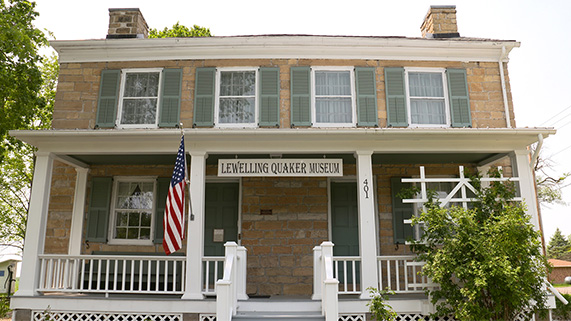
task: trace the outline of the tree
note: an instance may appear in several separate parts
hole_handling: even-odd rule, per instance
[[[559,229],[557,228],[554,234],[551,238],[548,245],[547,250],[547,255],[549,259],[555,259],[559,258],[564,254],[571,250],[571,244],[568,239],[564,237]]]
[[[154,28],[150,29],[149,38],[171,38],[202,37],[212,37],[209,28],[201,27],[197,25],[193,25],[192,30],[187,27],[182,25],[180,25],[178,21],[171,29],[165,27],[161,32]]]
[[[511,201],[515,195],[514,185],[509,183],[491,182],[489,187],[483,187],[479,178],[475,177],[471,182],[477,191],[477,200],[469,210],[459,207],[441,208],[436,201],[425,202],[426,210],[420,216],[413,219],[414,223],[424,227],[420,240],[413,245],[419,260],[425,262],[422,273],[438,284],[438,288],[429,289],[432,303],[436,306],[438,316],[452,315],[458,320],[512,320],[521,314],[528,319],[538,310],[545,308],[546,296],[543,286],[548,266],[546,259],[541,254],[539,233],[535,231],[523,204]],[[499,177],[497,170],[491,177]]]
[[[565,181],[571,174],[571,173],[564,173],[560,175],[553,175],[554,169],[553,171],[554,165],[549,158],[543,158],[540,152],[540,155],[535,163],[534,168],[536,179],[538,201],[543,204],[562,203],[562,197],[561,190],[564,186]]]
[[[7,135],[8,130],[29,128],[38,114],[46,112],[46,102],[39,94],[43,82],[40,67],[42,57],[37,53],[40,47],[47,45],[47,39],[43,32],[33,26],[33,20],[39,15],[35,10],[35,2],[22,0],[0,0],[0,148],[0,162],[7,150],[15,150],[19,143]]]

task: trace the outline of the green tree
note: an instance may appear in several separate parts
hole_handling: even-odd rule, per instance
[[[46,112],[46,103],[44,99],[39,93],[43,82],[40,68],[42,57],[37,53],[40,47],[47,45],[46,35],[40,30],[34,27],[33,20],[39,15],[35,10],[35,2],[22,0],[0,0],[0,148],[0,162],[7,150],[15,150],[19,143],[8,136],[8,130],[29,128],[38,114]]]
[[[199,37],[212,37],[209,28],[201,27],[197,25],[193,25],[192,30],[178,22],[171,28],[165,27],[162,31],[158,31],[158,30],[154,28],[150,29],[149,38],[176,38]]]
[[[547,247],[547,254],[548,258],[552,259],[556,259],[561,257],[565,253],[569,252],[571,249],[571,244],[569,240],[562,235],[561,231],[557,228],[554,234],[551,238]]]
[[[422,272],[440,287],[428,289],[439,316],[452,315],[458,320],[512,320],[521,313],[528,319],[538,310],[545,308],[546,296],[543,286],[549,264],[541,254],[539,233],[535,231],[522,203],[509,201],[516,195],[514,185],[509,183],[491,182],[489,187],[484,188],[480,183],[480,178],[476,177],[471,181],[477,190],[477,201],[469,211],[461,207],[441,208],[437,202],[433,201],[426,203],[426,211],[412,221],[416,224],[422,224],[424,232],[420,240],[413,247],[420,261],[426,262]],[[500,173],[496,172],[489,176],[498,177]]]

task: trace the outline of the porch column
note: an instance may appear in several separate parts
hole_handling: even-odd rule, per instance
[[[87,180],[89,169],[76,167],[76,182],[75,187],[73,208],[68,253],[71,255],[76,256],[81,254],[82,238],[83,225],[85,209],[85,204],[87,184]]]
[[[203,299],[202,288],[202,268],[203,246],[204,210],[205,180],[206,158],[206,152],[202,151],[191,151],[190,178],[190,204],[193,214],[189,215],[186,252],[186,283],[185,292],[182,299]]]
[[[526,149],[524,150],[516,150],[510,154],[510,157],[512,165],[513,176],[520,179],[519,183],[521,196],[527,208],[526,213],[530,215],[532,224],[534,224],[536,231],[541,230],[540,226],[538,212],[537,194],[536,194],[534,177],[530,162],[530,151]]]
[[[357,175],[359,223],[359,241],[361,261],[361,299],[367,299],[371,297],[366,288],[371,287],[378,288],[377,263],[377,239],[376,230],[374,186],[372,171],[372,151],[369,150],[365,151],[356,151],[357,165]]]
[[[36,290],[39,282],[40,271],[40,262],[37,256],[44,253],[44,248],[49,202],[51,182],[53,166],[53,154],[46,152],[37,152],[36,158],[28,217],[26,231],[21,273],[24,277],[20,279],[19,289],[15,295],[18,296],[31,296],[37,294]]]

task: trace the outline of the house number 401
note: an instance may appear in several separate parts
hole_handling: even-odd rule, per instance
[[[369,197],[369,190],[368,181],[366,178],[363,182],[363,190],[365,193],[365,194],[366,197],[364,198],[368,199]]]

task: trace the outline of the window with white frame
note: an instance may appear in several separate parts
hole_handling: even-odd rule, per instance
[[[409,112],[409,123],[412,126],[418,125],[423,126],[450,126],[450,121],[448,96],[448,92],[445,69],[425,69],[405,68],[406,85],[406,90]]]
[[[258,110],[258,104],[256,95],[257,91],[256,83],[257,85],[258,72],[257,68],[248,68],[244,69],[218,69],[218,74],[217,81],[215,117],[217,125],[223,127],[252,127],[257,126]]]
[[[114,180],[112,209],[112,218],[110,226],[111,232],[111,236],[110,243],[123,244],[151,244],[152,240],[156,189],[156,178],[146,177],[119,177]]]
[[[160,95],[161,69],[125,69],[122,73],[120,98],[117,123],[122,127],[156,127],[158,122],[158,110]]]
[[[314,126],[328,126],[343,127],[354,126],[356,123],[354,75],[353,68],[339,68],[329,67],[320,68],[312,67],[313,91],[312,107],[313,105],[312,121]]]

